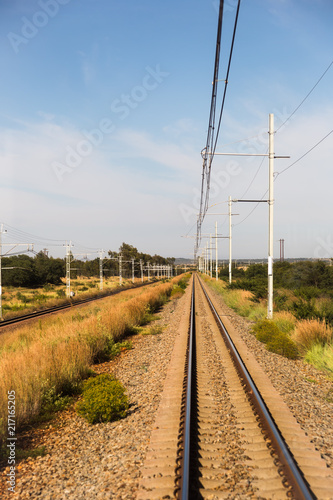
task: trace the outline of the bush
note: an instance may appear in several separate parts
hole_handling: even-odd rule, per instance
[[[280,332],[272,338],[266,345],[267,350],[283,356],[290,359],[297,359],[299,354],[297,346],[289,336],[286,333]]]
[[[185,293],[184,288],[178,285],[174,285],[170,295],[171,297],[176,298],[180,297]]]
[[[275,308],[277,311],[288,310],[290,306],[290,304],[288,304],[289,298],[288,294],[283,291],[279,290],[275,290],[274,293],[274,304]]]
[[[294,294],[298,297],[302,298],[308,301],[314,298],[316,298],[320,296],[320,291],[317,287],[311,286],[301,286],[301,287],[295,290]]]
[[[100,422],[108,422],[121,419],[125,417],[129,408],[128,399],[125,393],[125,389],[120,382],[110,375],[106,374],[102,374],[90,379],[85,382],[83,392],[83,399],[77,403],[76,409],[79,414],[85,418],[88,422],[92,424]]]
[[[264,319],[259,321],[253,326],[253,330],[258,340],[266,345],[267,350],[291,359],[296,359],[298,356],[298,351],[297,346],[289,336],[287,333],[281,331],[275,323],[272,320]]]
[[[257,339],[261,342],[266,343],[272,340],[273,338],[281,333],[279,329],[276,325],[272,320],[264,319],[263,319],[259,321],[253,326],[253,332],[254,332]]]
[[[186,275],[179,280],[177,284],[181,289],[185,290],[187,288],[190,276],[191,275]]]
[[[319,316],[321,314],[317,310],[313,301],[312,300],[308,300],[306,301],[301,298],[300,298],[295,302],[293,304],[293,312],[297,319],[309,319],[314,318]]]

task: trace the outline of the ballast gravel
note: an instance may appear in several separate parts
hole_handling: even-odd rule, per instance
[[[104,499],[135,499],[142,467],[161,396],[163,385],[177,332],[177,328],[190,292],[189,286],[185,295],[166,304],[159,314],[160,319],[155,322],[164,327],[162,333],[155,335],[139,335],[132,337],[133,349],[123,352],[116,360],[93,366],[97,373],[113,373],[126,387],[131,405],[129,414],[125,419],[111,423],[90,425],[71,408],[61,413],[44,429],[32,430],[26,433],[32,447],[45,445],[47,452],[46,456],[21,461],[18,466],[15,493],[8,493],[6,479],[7,469],[0,471],[0,498],[57,500]],[[332,425],[333,403],[333,384],[321,372],[301,361],[292,361],[267,351],[263,345],[250,333],[251,323],[236,314],[224,304],[224,309],[248,346],[264,369],[302,427],[309,436],[326,461],[328,467],[333,467],[333,440]],[[218,301],[223,302],[221,297],[215,294]]]

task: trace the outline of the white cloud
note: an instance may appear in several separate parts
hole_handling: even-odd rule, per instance
[[[179,215],[178,205],[189,188],[188,181],[188,169],[193,168],[194,152],[183,152],[180,146],[171,142],[155,141],[152,136],[131,130],[121,130],[105,138],[100,147],[93,147],[90,155],[82,159],[81,163],[63,176],[63,182],[59,182],[52,168],[54,161],[65,163],[67,147],[75,148],[84,138],[82,132],[67,124],[62,126],[53,122],[36,123],[19,123],[15,129],[1,131],[0,141],[0,161],[2,173],[2,186],[0,204],[1,220],[21,229],[43,236],[46,227],[53,227],[57,233],[56,238],[72,238],[94,247],[112,248],[112,244],[119,245],[123,241],[131,242],[131,234],[137,234],[139,242],[151,237],[157,238],[156,252],[163,253],[163,245],[171,242],[173,232],[183,233],[187,227]],[[162,175],[155,175],[153,169],[133,168],[140,158],[162,166]],[[94,244],[89,238],[96,234]]]
[[[115,134],[114,140],[120,146],[122,155],[126,158],[144,158],[162,165],[167,168],[170,168],[179,172],[183,171],[188,172],[193,172],[200,159],[199,153],[193,150],[189,150],[185,145],[172,142],[167,142],[154,139],[150,134],[129,129],[122,129]]]

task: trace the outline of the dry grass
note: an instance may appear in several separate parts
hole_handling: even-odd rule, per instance
[[[332,338],[332,328],[326,324],[324,320],[310,319],[312,320],[301,320],[296,323],[295,329],[292,335],[292,338],[298,346],[300,350],[304,353],[312,348],[316,344],[324,345],[329,343]]]
[[[59,305],[68,301],[66,298],[66,285],[64,280],[63,284],[57,286],[53,285],[33,289],[20,287],[3,287],[3,316],[5,320],[14,317],[39,309],[47,308]],[[122,285],[119,285],[119,277],[112,277],[104,280],[103,285],[103,292],[100,291],[100,283],[99,279],[93,278],[81,278],[71,279],[71,289],[75,294],[73,301],[93,297],[102,293],[106,294],[112,290],[126,286],[132,286],[132,280],[123,280]],[[141,284],[141,279],[135,279],[135,284]]]
[[[276,325],[278,326],[279,330],[286,333],[290,333],[295,327],[297,321],[294,315],[291,313],[287,311],[279,311],[281,312],[276,312],[275,311],[273,320]]]
[[[43,395],[49,391],[68,393],[75,384],[87,374],[92,363],[100,356],[108,352],[113,343],[119,340],[134,327],[144,323],[148,315],[163,303],[172,290],[173,284],[180,280],[181,275],[170,282],[128,291],[105,299],[96,306],[91,304],[74,311],[69,312],[35,323],[33,327],[22,327],[2,335],[0,341],[0,443],[6,437],[7,421],[7,391],[16,391],[16,423],[17,427],[30,421],[40,412]]]

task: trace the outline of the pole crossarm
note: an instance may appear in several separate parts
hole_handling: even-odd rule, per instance
[[[270,202],[270,200],[238,200],[236,199],[231,201],[235,203],[240,202],[258,203],[262,203],[260,202],[265,203]],[[234,215],[238,215],[240,214],[236,214]]]
[[[265,157],[269,157],[269,153],[265,154],[259,154],[241,153],[220,153],[214,152],[216,153],[208,153],[208,155],[212,155],[213,156],[217,155],[234,156],[248,156]],[[290,158],[290,156],[280,155],[278,156],[273,156],[274,159],[286,159]]]

